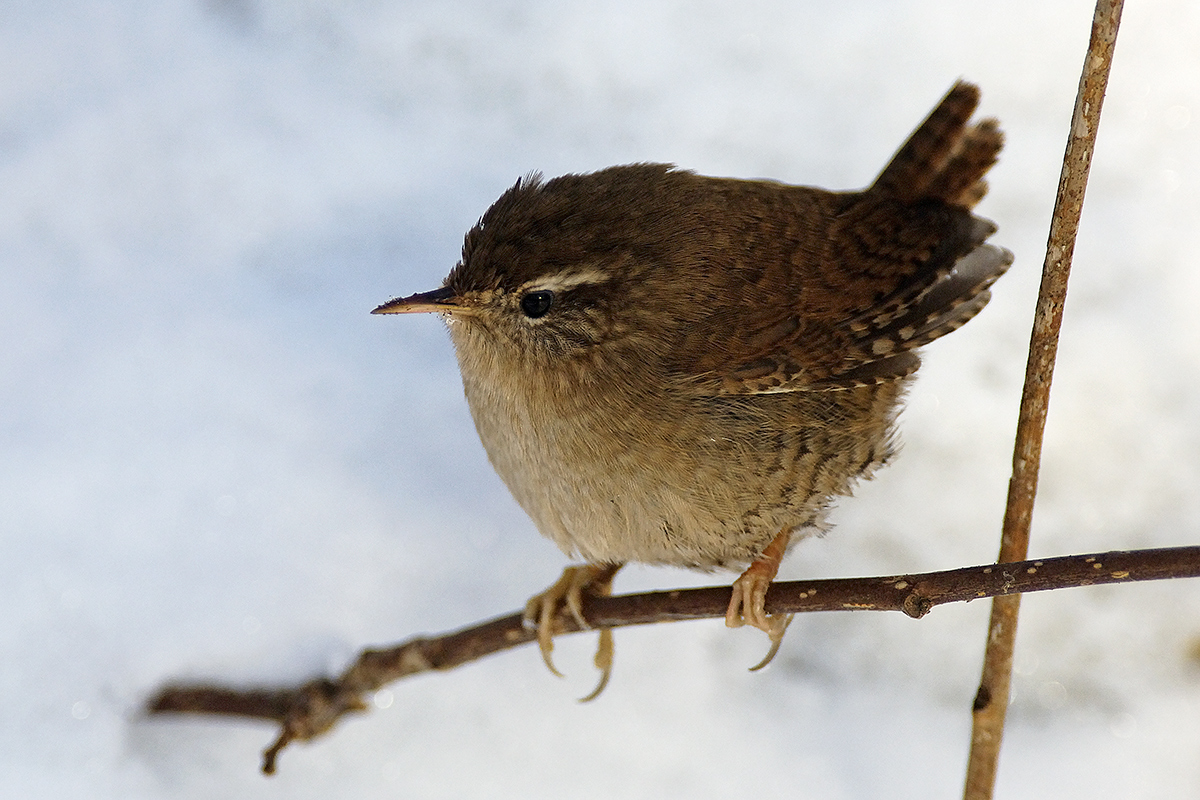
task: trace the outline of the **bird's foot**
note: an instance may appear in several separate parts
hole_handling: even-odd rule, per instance
[[[728,607],[725,620],[728,627],[738,627],[747,624],[766,632],[771,642],[769,650],[763,660],[750,669],[756,671],[768,665],[778,652],[784,635],[794,615],[768,615],[765,609],[766,594],[777,573],[791,536],[790,529],[782,532],[765,548],[761,556],[753,562],[733,584],[731,601]]]
[[[582,600],[584,592],[596,596],[610,596],[613,578],[622,564],[586,564],[566,567],[559,579],[545,591],[531,598],[526,605],[523,616],[525,624],[529,627],[536,626],[538,645],[545,664],[552,673],[561,677],[552,660],[554,617],[564,605],[579,626],[585,629],[592,627],[583,616]],[[600,627],[598,647],[593,662],[601,674],[597,687],[580,701],[587,702],[598,696],[608,683],[612,668],[614,651],[612,630]]]

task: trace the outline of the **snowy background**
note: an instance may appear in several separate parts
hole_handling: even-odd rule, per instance
[[[903,421],[905,450],[895,464],[838,509],[832,534],[794,550],[784,575],[826,577],[931,570],[994,559],[1025,350],[1059,164],[1092,14],[1091,2],[628,3],[173,0],[117,2],[0,3],[0,797],[33,798],[461,798],[958,797],[988,604],[942,607],[918,623],[897,614],[824,614],[797,619],[773,667],[748,674],[765,649],[762,634],[708,622],[619,631],[614,682],[595,704],[574,702],[591,688],[593,636],[559,641],[560,680],[548,674],[531,648],[396,685],[327,738],[288,749],[273,780],[256,773],[271,726],[206,719],[145,719],[139,705],[168,679],[284,684],[342,668],[360,647],[453,628],[517,608],[557,576],[566,559],[536,533],[489,468],[469,420],[449,342],[437,319],[369,317],[368,310],[392,296],[434,288],[457,259],[463,233],[513,179],[535,168],[551,175],[638,160],[670,160],[702,172],[849,188],[865,185],[957,76],[984,87],[983,113],[1001,118],[1009,141],[982,208],[1018,259],[982,317],[930,349]],[[1032,555],[1185,544],[1200,541],[1200,278],[1193,243],[1200,204],[1200,4],[1166,0],[1126,8],[1082,227],[1051,412]],[[1000,798],[1197,797],[1200,782],[1200,581],[1062,591],[1025,598]],[[618,591],[704,584],[708,577],[632,567],[618,578]]]

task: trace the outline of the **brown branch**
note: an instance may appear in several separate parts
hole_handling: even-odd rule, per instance
[[[200,713],[272,720],[282,725],[279,737],[264,755],[263,772],[273,774],[278,753],[292,741],[311,739],[330,730],[343,714],[367,709],[366,696],[393,681],[422,672],[448,669],[536,640],[536,632],[525,627],[520,614],[513,614],[439,636],[417,637],[390,648],[367,650],[337,679],[321,678],[295,688],[242,690],[204,685],[165,686],[146,706],[150,713]],[[918,619],[939,604],[1090,585],[1200,576],[1200,546],[1185,547],[1070,556],[901,576],[782,582],[771,585],[765,607],[772,614],[844,610],[898,610]],[[585,616],[593,627],[619,627],[672,621],[724,617],[730,598],[729,586],[606,597],[585,597]],[[556,618],[556,635],[583,630],[566,611]]]
[[[1096,136],[1123,4],[1122,0],[1097,0],[1091,34],[1073,113],[1050,230],[1028,356],[1026,376],[1019,413],[1014,454],[998,562],[1011,562],[1026,558],[1052,377],[1072,258]],[[974,701],[971,746],[964,787],[964,800],[988,800],[993,793],[1011,683],[1011,675],[1020,596],[1000,596],[994,600],[986,638],[985,656],[980,685]]]

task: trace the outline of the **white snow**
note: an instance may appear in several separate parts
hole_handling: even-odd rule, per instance
[[[988,604],[940,608],[918,623],[897,614],[826,614],[797,619],[775,666],[751,676],[764,637],[714,621],[618,631],[614,682],[595,704],[576,704],[593,682],[588,635],[558,643],[559,681],[529,648],[391,686],[376,708],[315,743],[285,750],[275,779],[256,773],[270,726],[208,719],[145,719],[139,705],[170,679],[282,684],[341,669],[359,648],[463,625],[514,609],[556,577],[566,559],[539,537],[491,471],[469,422],[449,342],[437,319],[374,318],[366,312],[391,296],[434,288],[457,259],[463,233],[514,178],[665,159],[702,172],[849,188],[865,185],[956,77],[977,81],[1009,139],[983,207],[1018,260],[979,319],[931,348],[903,421],[905,448],[896,463],[839,508],[830,536],[803,544],[784,567],[787,577],[865,575],[956,567],[994,559],[1031,315],[1061,156],[1091,19],[1091,2],[623,3],[206,0],[111,3],[4,4],[0,58],[0,796],[19,798],[460,798],[955,797],[960,791]],[[1200,5],[1166,0],[1127,6],[1086,204],[1055,384],[1032,548],[1034,556],[1195,543],[1200,539],[1200,283],[1194,240],[1200,197]],[[1183,581],[1035,594],[1024,599],[1016,682],[999,783],[999,798],[1195,798],[1200,786],[1200,582]],[[618,579],[618,591],[709,583],[712,577],[634,567]]]

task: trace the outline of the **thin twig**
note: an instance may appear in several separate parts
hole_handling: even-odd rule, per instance
[[[1035,315],[1017,429],[1010,483],[998,562],[1011,562],[1026,558],[1051,383],[1072,258],[1097,131],[1123,4],[1122,0],[1097,0],[1091,35],[1071,123],[1049,235],[1041,285]],[[964,800],[988,800],[993,794],[1011,682],[1011,674],[1020,598],[1014,595],[995,598],[986,637],[986,649],[980,685],[974,702],[972,738],[964,788]]]
[[[207,685],[168,686],[147,703],[149,713],[199,713],[271,720],[281,724],[281,734],[264,755],[263,772],[273,773],[279,752],[292,741],[311,739],[326,732],[346,713],[367,709],[366,697],[394,680],[430,670],[448,670],[491,654],[535,641],[537,632],[524,626],[521,614],[512,614],[440,636],[418,637],[388,648],[367,650],[337,679],[321,678],[295,688],[237,689]],[[899,610],[917,619],[939,604],[1022,593],[1100,584],[1200,576],[1200,546],[1070,556],[900,576],[784,582],[771,585],[765,607],[772,614],[843,610]],[[592,627],[618,627],[724,616],[730,599],[729,586],[607,597],[585,597],[584,615]],[[555,619],[555,635],[583,630],[566,610]]]

